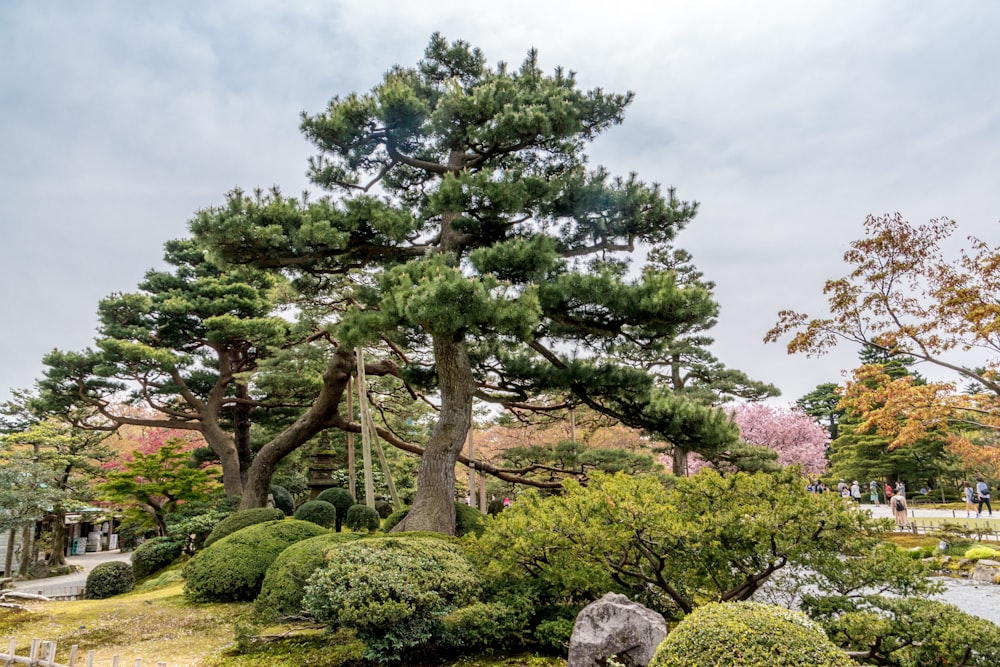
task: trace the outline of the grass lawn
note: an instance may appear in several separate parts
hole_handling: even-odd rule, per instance
[[[162,661],[171,667],[338,667],[358,660],[364,647],[348,632],[329,634],[313,629],[296,629],[285,626],[262,628],[254,625],[251,603],[197,604],[188,602],[183,595],[183,584],[176,573],[168,573],[130,593],[107,599],[58,602],[26,602],[29,612],[0,608],[0,651],[5,651],[10,637],[17,639],[18,656],[28,656],[33,638],[57,642],[56,662],[67,665],[71,645],[78,645],[77,665],[84,665],[88,651],[95,650],[95,667],[110,667],[114,656],[120,656],[119,665],[134,665],[136,659],[141,659],[142,665],[151,667]],[[473,657],[439,663],[440,667],[565,667],[565,659],[530,655]],[[247,635],[288,635],[281,640],[262,643],[248,641]]]

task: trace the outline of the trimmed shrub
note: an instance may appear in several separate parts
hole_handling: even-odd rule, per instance
[[[270,621],[283,616],[298,614],[303,611],[302,601],[305,583],[313,573],[327,562],[327,554],[333,545],[362,538],[360,533],[326,533],[293,544],[280,553],[271,565],[267,568],[260,592],[254,603],[256,613],[263,619]]]
[[[745,667],[799,667],[804,664],[813,667],[853,667],[857,664],[845,653],[831,643],[821,627],[801,613],[781,607],[751,602],[711,603],[698,608],[682,620],[658,647],[648,667],[707,667],[739,664]]]
[[[344,523],[349,530],[360,532],[366,531],[371,532],[377,531],[380,527],[381,519],[377,510],[362,504],[356,504],[349,507]]]
[[[331,503],[321,500],[313,500],[302,504],[295,512],[295,519],[305,521],[309,521],[325,528],[330,528],[335,526],[339,512]]]
[[[442,624],[446,642],[450,645],[465,649],[483,650],[492,649],[504,650],[524,642],[523,633],[528,623],[527,612],[500,602],[478,602],[449,612],[442,620]],[[558,645],[561,652],[566,644]],[[568,642],[568,634],[565,641]]]
[[[121,561],[110,561],[97,565],[91,570],[86,579],[84,594],[85,599],[104,599],[133,590],[135,583],[131,565]]]
[[[337,532],[341,531],[343,522],[350,507],[357,502],[353,495],[346,489],[338,487],[334,487],[325,490],[316,496],[316,500],[320,500],[328,502],[336,508],[337,512],[337,518],[335,528]]]
[[[223,538],[201,552],[185,565],[183,573],[186,580],[184,593],[191,600],[209,602],[252,601],[257,597],[267,569],[284,549],[299,541],[324,534],[326,530],[313,523],[291,519],[254,524]]]
[[[485,527],[485,516],[476,509],[463,503],[455,502],[456,514],[456,536],[460,537],[470,533],[478,535],[482,533]],[[405,507],[392,513],[383,521],[382,530],[388,534],[408,513],[411,507]]]
[[[469,534],[481,535],[485,527],[485,516],[476,508],[464,503],[456,503],[456,535],[461,536]]]
[[[217,541],[250,525],[284,519],[286,515],[278,508],[254,508],[236,512],[219,522],[204,541],[204,547],[208,547]]]
[[[292,516],[295,511],[295,504],[294,499],[290,492],[285,487],[278,485],[272,485],[270,488],[270,493],[274,503],[274,507],[281,510],[287,516]]]
[[[365,658],[382,662],[400,660],[407,651],[430,644],[443,638],[441,619],[451,608],[467,606],[479,600],[480,583],[472,566],[455,542],[402,535],[360,540],[336,545],[328,552],[329,563],[315,572],[308,580],[303,601],[304,608],[317,619],[333,628],[353,628],[366,645]]]
[[[986,546],[978,546],[968,549],[964,554],[964,558],[972,560],[982,560],[986,559],[990,560],[994,560],[1000,557],[1000,552]]]
[[[132,554],[131,559],[132,574],[135,580],[141,580],[167,567],[179,557],[183,551],[183,544],[175,538],[169,537],[155,537],[138,546]]]
[[[393,511],[392,504],[387,501],[380,498],[375,500],[375,508],[379,515],[381,519],[388,517]]]
[[[405,518],[409,511],[410,507],[404,507],[393,512],[386,517],[385,518],[382,524],[382,528],[383,532],[388,533],[399,523]]]

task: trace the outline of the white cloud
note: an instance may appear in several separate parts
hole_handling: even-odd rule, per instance
[[[722,308],[716,353],[726,362],[783,388],[790,402],[854,362],[851,349],[823,361],[786,356],[780,346],[760,342],[782,307],[820,312],[822,281],[842,274],[841,253],[861,232],[865,215],[899,210],[915,221],[948,214],[962,221],[962,232],[995,239],[995,155],[1000,154],[999,90],[992,83],[1000,45],[993,35],[1000,9],[978,2],[826,1],[576,2],[419,0],[405,3],[252,1],[147,3],[8,0],[0,6],[0,209],[0,261],[9,325],[0,330],[0,387],[26,387],[41,373],[40,356],[54,346],[76,350],[92,340],[96,300],[113,291],[128,291],[160,258],[162,241],[182,235],[195,209],[220,202],[228,188],[278,185],[295,194],[305,186],[305,161],[311,149],[297,131],[299,111],[318,112],[332,96],[370,88],[391,65],[416,63],[432,31],[482,47],[489,60],[519,64],[529,47],[538,47],[541,66],[574,69],[582,86],[638,93],[624,125],[613,129],[593,146],[594,162],[678,188],[680,197],[702,201],[701,215],[678,239],[717,288]]]

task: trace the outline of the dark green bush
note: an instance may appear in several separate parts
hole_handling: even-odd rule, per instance
[[[360,533],[327,533],[295,543],[284,550],[267,569],[259,594],[254,603],[255,610],[260,617],[269,621],[282,617],[301,613],[305,582],[315,570],[327,563],[327,554],[332,545],[362,538]]]
[[[382,529],[385,533],[389,533],[393,528],[405,518],[409,511],[410,507],[404,507],[391,513],[385,518],[382,524]]]
[[[132,573],[135,580],[141,580],[165,568],[175,561],[181,554],[183,550],[183,543],[174,537],[157,537],[146,541],[135,549],[131,556]]]
[[[821,627],[801,613],[780,607],[751,602],[711,603],[698,608],[682,620],[658,647],[648,667],[707,667],[737,664],[744,667],[851,667],[857,665],[849,656],[831,643]]]
[[[313,523],[291,519],[254,524],[223,538],[201,552],[185,565],[183,573],[186,580],[184,592],[187,597],[195,601],[252,601],[257,597],[267,569],[284,549],[299,541],[324,534],[326,530]]]
[[[97,565],[91,570],[86,579],[84,594],[85,599],[104,599],[133,590],[135,583],[131,566],[127,563],[120,561],[110,561]]]
[[[217,541],[248,526],[261,523],[283,519],[286,515],[278,508],[254,508],[236,512],[219,522],[204,541],[204,547],[208,547]]]
[[[290,492],[285,487],[278,485],[272,485],[270,489],[271,496],[274,503],[274,507],[281,510],[287,516],[293,516],[295,509],[294,499]]]
[[[456,536],[463,536],[469,534],[481,535],[485,527],[485,516],[476,508],[464,503],[456,503]]]
[[[476,509],[463,503],[455,502],[456,516],[456,536],[460,537],[469,534],[481,534],[485,526],[485,516]],[[405,507],[392,513],[383,521],[382,530],[387,533],[405,518],[409,511],[410,507]]]
[[[342,528],[343,522],[350,507],[356,503],[355,497],[346,489],[338,487],[334,487],[325,490],[316,496],[316,500],[320,500],[328,502],[336,508],[337,512],[337,519],[335,529],[338,533]]]
[[[381,518],[375,509],[362,504],[354,504],[348,510],[344,524],[350,530],[358,532],[368,531],[369,532],[377,531],[380,528]]]
[[[328,553],[329,563],[314,572],[307,582],[303,605],[313,617],[333,628],[353,628],[366,645],[365,657],[380,662],[399,660],[409,651],[443,640],[444,634],[441,619],[448,610],[477,602],[481,587],[476,573],[457,545],[445,540],[402,535],[359,540],[333,546]]]
[[[332,528],[338,523],[337,519],[339,512],[331,503],[321,500],[313,500],[302,504],[295,512],[295,518],[304,521],[309,521],[325,528]]]
[[[383,519],[387,517],[392,513],[393,509],[392,504],[383,499],[375,499],[375,508],[379,515],[380,519]]]

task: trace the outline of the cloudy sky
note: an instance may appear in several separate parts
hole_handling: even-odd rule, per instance
[[[93,344],[97,300],[116,291],[132,291],[146,270],[159,266],[163,241],[186,235],[187,222],[199,208],[216,205],[230,188],[278,185],[289,194],[303,191],[309,146],[297,131],[300,111],[319,112],[332,96],[370,89],[391,65],[417,63],[432,31],[481,47],[491,62],[520,63],[529,47],[538,48],[541,67],[574,69],[582,86],[637,93],[624,125],[612,129],[591,148],[592,163],[677,188],[679,197],[701,202],[700,215],[677,240],[716,287],[721,309],[714,351],[726,363],[779,386],[787,404],[854,365],[857,351],[845,349],[821,360],[787,356],[782,346],[761,342],[783,307],[821,315],[823,281],[844,274],[842,255],[868,215],[899,212],[915,223],[946,215],[959,221],[962,232],[997,243],[1000,143],[1000,3],[955,0],[637,1],[316,0],[119,1],[3,0],[0,4],[0,266],[4,319],[0,332],[0,399],[12,388],[29,388],[42,373],[41,357],[51,349],[76,350]]]

